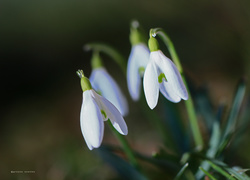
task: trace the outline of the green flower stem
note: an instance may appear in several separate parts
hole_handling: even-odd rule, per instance
[[[106,44],[100,43],[90,43],[84,46],[84,50],[93,50],[106,53],[108,55],[119,65],[125,74],[126,74],[126,61],[122,55],[116,50],[110,46]]]
[[[183,74],[181,74],[183,81],[187,89],[189,95],[189,99],[185,101],[185,103],[187,110],[188,115],[191,127],[191,128],[194,138],[197,149],[200,150],[203,148],[203,141],[201,133],[199,128],[198,121],[196,115],[194,106],[192,98],[190,94],[189,87],[188,89],[187,83]]]
[[[205,173],[211,180],[216,180],[216,178],[211,174],[201,167],[198,168]]]
[[[190,94],[189,87],[188,89],[187,83],[185,77],[183,73],[183,69],[180,62],[179,58],[175,50],[174,46],[172,42],[166,33],[160,28],[150,29],[150,36],[154,36],[157,34],[163,41],[167,47],[169,51],[173,61],[174,62],[182,77],[184,83],[187,89],[189,95],[189,99],[185,101],[185,103],[187,110],[188,115],[191,127],[191,128],[194,138],[195,143],[198,149],[202,149],[203,145],[203,141],[201,133],[199,127],[192,98]]]
[[[160,28],[154,28],[156,29],[151,29],[150,32],[151,37],[153,34],[157,35],[155,34],[159,35],[159,36],[163,41],[167,47],[172,58],[172,59],[180,73],[181,73],[182,75],[183,71],[181,64],[179,60],[179,58],[175,50],[175,48],[172,42],[164,30]]]
[[[137,169],[139,169],[139,167],[137,161],[133,152],[124,136],[122,135],[118,132],[117,131],[113,126],[110,120],[108,120],[108,124],[109,124],[112,130],[116,137],[123,147],[123,149],[128,158],[130,163]]]

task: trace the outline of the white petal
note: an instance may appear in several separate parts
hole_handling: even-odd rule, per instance
[[[129,92],[133,100],[136,101],[138,100],[140,96],[141,80],[139,72],[139,68],[142,67],[145,69],[146,65],[148,64],[149,58],[149,51],[147,47],[143,44],[137,44],[139,45],[132,46],[132,49],[129,57],[127,71],[127,81]]]
[[[119,87],[115,81],[108,73],[105,69],[106,68],[99,68],[93,70],[90,77],[90,81],[93,87],[96,91],[100,91],[102,96],[104,97],[114,104],[121,113],[124,116],[128,114],[128,105],[127,101],[125,97],[121,91]]]
[[[158,67],[165,75],[167,79],[167,80],[171,85],[173,89],[173,93],[174,91],[176,95],[185,100],[189,99],[188,98],[188,94],[186,88],[184,84],[181,76],[180,73],[173,62],[162,53],[162,51],[158,50],[160,51],[155,51],[155,53],[158,53],[159,57],[161,57],[156,60],[156,63]]]
[[[165,80],[161,83],[160,84],[160,91],[164,96],[166,98],[170,101],[176,103],[180,101],[181,99],[180,97],[175,94],[175,90],[173,89],[172,85],[165,81]]]
[[[150,61],[147,66],[145,71],[143,80],[144,90],[147,102],[150,108],[152,109],[157,105],[159,94],[159,87],[157,71],[154,62],[153,58],[150,54]]]
[[[83,136],[90,150],[94,148],[98,148],[101,144],[103,138],[104,128],[104,124],[102,116],[99,108],[93,97],[91,95],[91,90],[86,90],[88,91],[83,92],[83,101],[81,109],[80,118],[80,124]]]
[[[103,97],[99,95],[95,92],[93,91],[92,93],[95,99],[100,107],[100,109],[104,110],[104,111],[114,127],[120,134],[127,135],[128,133],[127,125],[126,124],[121,114],[118,110],[113,104]]]

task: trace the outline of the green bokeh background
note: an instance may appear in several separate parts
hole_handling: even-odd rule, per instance
[[[119,0],[66,0],[58,1],[54,0],[36,1],[0,0],[0,71],[1,83],[0,136],[1,140],[0,147],[0,179],[52,179],[56,180],[67,179],[119,179],[116,173],[92,152],[87,149],[80,130],[79,118],[82,96],[79,80],[75,73],[78,68],[83,69],[88,77],[91,71],[89,61],[92,53],[82,51],[83,44],[94,41],[105,42],[117,49],[127,58],[131,48],[129,41],[129,26],[132,19],[137,19],[148,33],[149,28],[160,27],[166,30],[174,43],[186,73],[197,88],[205,84],[215,108],[222,100],[230,104],[235,87],[239,78],[243,76],[248,77],[250,72],[250,1],[246,0],[209,1],[157,0],[152,1],[130,0],[125,1]],[[104,62],[111,75],[118,81],[129,101],[130,107],[130,114],[125,119],[128,125],[129,133],[127,137],[134,148],[146,154],[151,154],[162,143],[157,133],[148,122],[136,103],[132,102],[129,96],[125,79],[117,65],[104,55]],[[250,160],[249,154],[250,146],[246,145],[239,150],[239,157],[243,159],[242,163],[246,166]],[[107,127],[103,143],[118,144]],[[13,174],[9,172],[18,170],[36,171],[34,174]],[[162,45],[165,54],[169,55]]]

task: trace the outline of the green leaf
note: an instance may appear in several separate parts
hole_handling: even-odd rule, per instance
[[[174,180],[176,180],[180,179],[182,175],[188,166],[190,164],[186,163],[181,169],[176,176]]]
[[[231,176],[235,177],[241,180],[250,180],[249,176],[248,176],[244,173],[249,170],[250,170],[250,169],[242,169],[238,167],[234,167],[232,168],[228,167],[228,165],[223,162],[216,160],[210,160],[212,164],[213,163],[224,168],[226,170],[231,174]]]
[[[214,158],[217,152],[219,146],[220,134],[221,134],[220,130],[220,126],[218,121],[215,121],[213,124],[213,128],[212,133],[209,144],[210,146],[206,153],[206,157],[210,158]],[[204,171],[202,170],[208,171],[210,167],[209,163],[207,161],[203,161],[201,164],[200,169],[195,175],[197,179],[201,179],[204,175]]]
[[[250,179],[245,173],[245,172],[250,170],[250,169],[245,169],[237,168],[239,169],[235,168],[225,168],[230,174],[238,179],[243,180],[250,180]]]
[[[122,179],[140,180],[147,180],[147,178],[139,172],[128,163],[118,156],[114,154],[105,147],[103,146],[102,146],[99,148],[94,150],[94,152],[95,152],[106,162],[115,170],[116,170]]]
[[[201,167],[199,167],[200,170],[204,172],[204,174],[205,174],[212,180],[216,180],[216,178],[211,174],[205,170]]]
[[[164,118],[162,120],[165,126],[166,130],[169,134],[168,136],[169,136],[172,141],[171,148],[177,153],[181,155],[182,154],[186,152],[190,151],[191,147],[190,149],[191,140],[186,128],[185,129],[184,124],[181,119],[179,110],[177,108],[179,107],[175,104],[167,100],[161,96],[159,99],[159,103],[161,103],[162,111],[161,111],[164,116]],[[170,147],[168,144],[166,147]]]
[[[205,88],[201,88],[203,89],[198,90],[195,96],[194,97],[195,101],[197,104],[197,112],[199,112],[202,116],[204,119],[205,126],[209,133],[212,131],[213,123],[216,119],[215,113],[211,104],[212,104],[208,96],[208,94]]]
[[[222,170],[224,169],[219,166],[215,164],[211,161],[207,161],[214,170],[215,170],[222,175],[230,180],[237,180],[229,174],[228,175],[228,171],[227,173],[225,170]]]
[[[223,150],[226,146],[230,140],[231,136],[235,129],[236,125],[236,123],[240,108],[242,104],[244,95],[245,95],[246,88],[246,84],[244,79],[241,79],[238,85],[234,98],[232,107],[228,118],[227,123],[224,129],[221,140],[220,144],[220,148],[219,152],[223,151]]]

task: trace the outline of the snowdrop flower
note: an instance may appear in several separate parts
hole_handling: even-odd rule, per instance
[[[83,99],[80,116],[80,124],[82,133],[88,147],[91,151],[94,148],[98,148],[101,144],[103,138],[104,130],[104,121],[110,120],[115,129],[122,135],[127,135],[128,131],[127,126],[121,114],[117,108],[109,101],[103,97],[99,95],[93,90],[90,82],[84,75],[82,70],[78,70],[77,73],[81,79],[81,85],[83,92]]]
[[[115,81],[109,74],[105,68],[103,66],[100,58],[98,53],[94,53],[91,61],[92,65],[93,71],[92,71],[89,79],[91,83],[93,88],[113,104],[114,104],[116,108],[120,111],[120,113],[124,116],[128,114],[128,104],[125,97],[119,87]]]
[[[138,28],[139,25],[137,21],[133,21],[130,35],[130,39],[132,46],[131,52],[129,56],[127,70],[127,81],[129,92],[133,100],[136,101],[138,100],[140,96],[141,82],[141,76],[142,76],[147,65],[149,61],[149,54],[150,52],[146,45],[144,44],[142,39],[142,35],[139,33]]]
[[[159,95],[159,91],[170,101],[176,103],[182,99],[186,100],[188,99],[188,95],[187,91],[180,74],[174,63],[168,58],[163,54],[161,50],[159,50],[159,46],[157,41],[154,37],[150,37],[149,42],[149,48],[151,52],[150,55],[150,59],[148,64],[145,70],[143,82],[146,99],[149,106],[152,110],[157,104]]]

